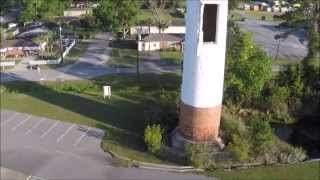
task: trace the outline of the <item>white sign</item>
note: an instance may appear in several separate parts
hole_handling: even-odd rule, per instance
[[[105,97],[108,97],[109,100],[111,96],[111,86],[103,86],[103,96],[105,100]]]

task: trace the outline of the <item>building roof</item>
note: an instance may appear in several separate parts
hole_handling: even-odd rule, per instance
[[[184,34],[161,34],[155,33],[157,34],[152,34],[142,35],[142,39],[140,40],[148,42],[165,41],[169,41],[180,42],[184,40],[185,36]]]
[[[13,40],[5,40],[1,41],[0,48],[4,48],[17,47],[15,48],[20,47],[39,47],[39,45],[35,43],[31,40],[27,39],[15,39]]]

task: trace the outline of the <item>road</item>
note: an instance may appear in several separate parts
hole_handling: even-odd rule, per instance
[[[0,166],[30,175],[42,177],[46,179],[95,180],[101,179],[108,180],[164,180],[168,179],[177,180],[204,180],[210,178],[191,174],[181,174],[133,168],[114,167],[111,163],[111,157],[102,151],[100,146],[102,137],[104,132],[98,129],[91,128],[81,125],[73,124],[11,111],[1,109],[1,151]]]
[[[115,70],[103,65],[108,60],[110,56],[111,50],[108,46],[109,40],[111,37],[111,33],[102,33],[98,34],[96,39],[91,40],[90,44],[86,51],[79,59],[76,63],[59,68],[53,69],[49,69],[33,70],[23,69],[15,70],[15,69],[4,72],[1,73],[1,82],[5,82],[18,80],[37,81],[42,81],[69,80],[73,80],[90,79],[95,77],[112,73],[115,73]]]
[[[52,81],[77,80],[90,79],[101,76],[111,74],[132,73],[136,73],[136,68],[117,68],[108,66],[107,63],[110,57],[112,52],[112,48],[108,46],[112,37],[112,33],[101,33],[97,34],[95,39],[89,40],[90,44],[86,51],[79,59],[76,63],[65,66],[60,68],[52,69],[30,70],[21,67],[12,69],[5,72],[0,72],[0,82],[7,82],[20,80],[25,81]],[[172,72],[177,72],[179,69],[179,67],[175,65],[169,65],[161,62],[159,52],[155,52],[147,55],[141,55],[140,66],[140,73],[151,73],[158,74]]]
[[[248,18],[246,21],[238,21],[237,23],[240,28],[252,33],[254,38],[255,42],[260,46],[266,51],[268,55],[274,58],[277,51],[277,48],[279,41],[275,39],[275,35],[280,34],[288,30],[289,29],[282,28],[280,29],[275,27],[281,22],[273,21],[265,21],[259,20],[240,11],[236,11],[242,16]],[[279,47],[278,59],[287,59],[300,60],[307,56],[307,42],[305,38],[305,30],[299,30],[299,31],[291,35],[286,39],[282,40]]]

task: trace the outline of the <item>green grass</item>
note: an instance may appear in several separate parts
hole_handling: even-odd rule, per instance
[[[280,166],[276,166],[260,167],[244,170],[234,170],[230,172],[219,170],[211,173],[212,176],[220,178],[222,180],[316,180],[320,178],[320,162],[308,162],[310,163],[297,164]]]
[[[183,53],[179,51],[160,51],[160,56],[161,60],[162,60],[171,64],[173,64],[180,65],[183,57]]]
[[[244,13],[248,15],[256,18],[257,19],[261,19],[262,16],[265,16],[266,18],[266,20],[271,21],[275,20],[273,18],[273,16],[278,13],[269,12],[261,11],[243,11]]]
[[[52,69],[57,68],[68,65],[72,64],[78,61],[80,56],[81,57],[84,54],[90,43],[82,41],[78,41],[74,47],[71,50],[68,55],[64,57],[64,62],[63,64],[51,65],[41,65],[41,68],[46,69]],[[53,57],[48,59],[58,59],[60,56],[59,52],[57,51]]]
[[[105,130],[106,132],[102,145],[102,149],[109,149],[123,156],[126,156],[132,159],[158,163],[164,162],[164,161],[152,155],[146,153],[146,149],[144,145],[142,135],[147,122],[146,115],[146,111],[151,107],[157,106],[159,92],[165,89],[169,90],[178,89],[180,83],[180,78],[175,75],[164,75],[160,76],[154,75],[147,75],[141,76],[140,81],[134,76],[111,76],[103,77],[90,81],[62,82],[47,82],[40,84],[29,82],[8,83],[0,86],[1,98],[1,109],[7,109],[39,116],[46,117],[63,121],[87,125]],[[112,85],[113,97],[109,100],[104,100],[102,96],[102,86],[107,83]]]
[[[84,54],[89,45],[89,43],[87,42],[82,41],[78,41],[75,46],[71,49],[70,53],[64,58],[64,60],[66,64],[70,64],[76,62],[79,58],[81,56]]]
[[[183,17],[178,16],[171,13],[170,14],[170,10],[166,9],[164,14],[166,15],[166,19],[167,17],[171,22],[172,25],[182,26],[185,25],[185,21]],[[154,20],[154,16],[151,10],[147,9],[140,9],[137,16],[137,22],[142,22],[147,20],[150,19]]]
[[[231,19],[235,21],[237,21],[241,20],[242,17],[240,13],[236,11],[230,11],[229,15],[229,19]]]
[[[136,66],[137,56],[136,44],[135,41],[127,40],[129,41],[113,41],[111,45],[112,46],[112,50],[111,57],[107,63],[111,66],[117,66],[122,67],[131,68]]]

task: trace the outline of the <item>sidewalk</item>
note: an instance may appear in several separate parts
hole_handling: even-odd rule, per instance
[[[23,180],[27,178],[27,176],[20,172],[15,171],[2,167],[0,167],[0,179],[3,180]]]

